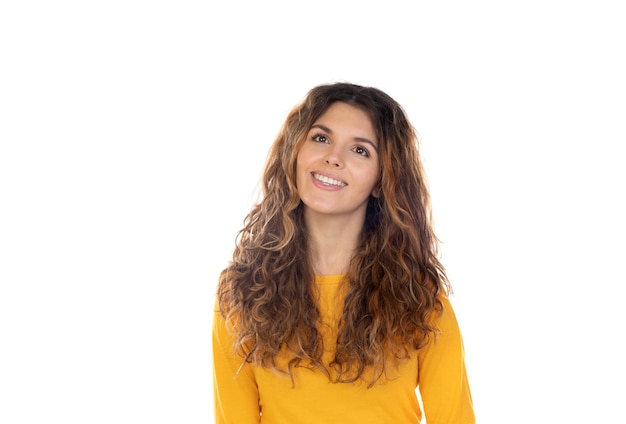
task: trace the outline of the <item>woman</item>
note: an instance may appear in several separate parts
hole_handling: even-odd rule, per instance
[[[470,391],[464,365],[463,344],[455,316],[448,299],[449,287],[444,268],[437,258],[437,241],[431,224],[429,195],[417,148],[417,136],[400,105],[379,89],[344,83],[317,86],[291,111],[271,150],[262,180],[263,197],[248,215],[239,236],[231,264],[220,274],[213,334],[215,415],[217,423],[316,423],[419,423],[423,414],[429,423],[475,423]],[[416,392],[419,388],[423,412]]]

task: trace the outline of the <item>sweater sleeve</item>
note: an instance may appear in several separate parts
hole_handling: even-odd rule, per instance
[[[419,365],[418,380],[419,390],[421,395],[426,419],[429,424],[475,424],[475,419],[472,400],[465,365],[463,342],[457,320],[448,297],[442,299],[444,309],[437,326],[439,330],[437,336],[431,339],[428,345],[419,351],[418,356]]]
[[[260,422],[259,392],[252,367],[247,363],[238,371],[243,361],[241,357],[235,354],[234,347],[234,338],[227,328],[225,321],[217,309],[213,316],[212,337],[214,401],[215,424],[256,424]]]

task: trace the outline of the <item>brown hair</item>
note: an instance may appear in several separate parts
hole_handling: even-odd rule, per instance
[[[262,198],[249,213],[239,234],[232,260],[219,277],[218,294],[219,309],[236,334],[236,349],[246,362],[292,374],[294,366],[312,366],[324,371],[334,369],[336,382],[352,382],[366,376],[370,385],[375,383],[393,363],[408,357],[410,351],[423,347],[435,331],[433,317],[442,312],[439,296],[448,294],[449,286],[444,268],[438,259],[438,242],[432,226],[429,192],[418,151],[418,138],[401,105],[379,89],[346,83],[315,86],[289,114],[271,149],[262,179]],[[314,274],[310,263],[302,207],[296,186],[296,160],[299,149],[314,122],[335,102],[344,102],[360,108],[369,114],[379,141],[380,179],[381,196],[370,198],[358,252],[352,259],[348,275],[349,285],[338,333],[335,357],[331,364],[322,364],[323,342],[316,326],[320,314],[313,293]]]

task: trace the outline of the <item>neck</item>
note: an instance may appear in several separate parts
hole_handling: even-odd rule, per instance
[[[354,219],[353,215],[349,219],[333,216],[324,216],[309,214],[305,214],[305,220],[307,228],[309,243],[309,248],[313,269],[316,275],[332,275],[345,273],[349,270],[350,262],[358,245],[364,219]]]

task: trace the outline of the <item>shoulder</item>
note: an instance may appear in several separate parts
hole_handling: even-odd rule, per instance
[[[442,309],[435,319],[434,323],[436,331],[433,339],[430,343],[447,343],[458,344],[461,337],[459,326],[452,302],[451,301],[449,295],[443,294],[438,297],[442,305]]]

